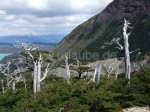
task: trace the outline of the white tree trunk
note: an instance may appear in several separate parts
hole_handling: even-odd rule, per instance
[[[40,86],[41,74],[41,62],[38,62],[38,67],[37,80],[37,92],[40,92]]]
[[[48,64],[46,69],[45,70],[44,74],[42,76],[42,64],[43,60],[42,58],[42,54],[39,55],[38,59],[37,59],[32,55],[31,51],[35,51],[35,50],[39,49],[39,47],[35,45],[33,45],[29,43],[20,42],[18,41],[16,45],[17,46],[20,48],[24,48],[25,50],[31,58],[34,64],[33,80],[33,93],[41,92],[40,91],[41,87],[40,83],[45,79],[48,73],[49,69],[49,64]],[[44,76],[43,77],[43,78],[40,77]]]
[[[16,87],[16,81],[14,80],[13,79],[12,86],[13,93],[15,93]]]
[[[41,79],[42,71],[42,63],[40,59],[37,63],[34,63],[34,81],[33,85],[34,89],[33,87],[34,93],[42,91],[41,90],[41,83],[46,77],[50,68],[49,67],[49,63],[47,64],[47,68],[46,68],[42,78]]]
[[[119,71],[119,66],[118,66],[115,74],[115,78],[118,79]]]
[[[126,78],[130,79],[129,80],[129,84],[130,82],[131,68],[130,59],[129,45],[128,39],[130,34],[127,33],[127,30],[129,26],[128,27],[129,23],[125,20],[123,31],[124,38],[124,42],[125,54],[125,73],[126,71],[125,75],[126,73]]]
[[[4,95],[5,92],[4,81],[2,79],[2,92]]]
[[[9,87],[9,78],[8,77],[6,78],[7,82],[7,87]]]
[[[26,79],[24,77],[24,86],[26,91],[26,86],[27,88],[26,83]]]
[[[66,60],[65,61],[66,65],[67,77],[68,82],[70,79],[70,70],[68,62],[68,56],[66,56]]]
[[[34,62],[34,67],[33,80],[33,92],[36,93],[37,91],[37,64],[38,63]]]
[[[101,70],[102,66],[100,63],[100,66],[98,70],[98,83],[100,80],[101,74]]]
[[[95,70],[93,78],[93,82],[96,82],[96,78],[97,72],[97,68],[95,68]]]
[[[95,68],[95,72],[93,78],[93,82],[99,82],[100,81],[101,69],[102,66],[101,65],[97,68]]]

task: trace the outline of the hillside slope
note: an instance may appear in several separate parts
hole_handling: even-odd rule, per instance
[[[115,0],[107,6],[103,11],[80,25],[76,28],[59,43],[55,50],[56,54],[63,54],[66,52],[75,53],[73,52],[80,53],[89,52],[91,53],[98,52],[100,56],[99,58],[102,59],[102,54],[109,51],[113,52],[116,51],[115,47],[111,46],[105,49],[100,49],[102,48],[100,47],[104,45],[104,42],[111,41],[113,38],[118,37],[122,38],[122,34],[123,20],[125,17],[129,22],[130,20],[132,28],[131,31],[131,35],[129,40],[130,46],[130,50],[134,50],[135,49],[140,48],[142,53],[144,53],[149,52],[150,40],[150,35],[149,31],[150,27],[150,1],[148,0]]]

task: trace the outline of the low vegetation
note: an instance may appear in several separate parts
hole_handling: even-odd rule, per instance
[[[5,92],[5,93],[0,92],[0,112],[57,112],[61,109],[65,112],[119,112],[124,108],[135,106],[150,106],[150,70],[148,69],[143,69],[138,72],[133,74],[132,75],[130,86],[128,83],[128,80],[123,78],[118,78],[118,79],[102,77],[98,86],[95,82],[88,83],[88,81],[72,78],[69,83],[64,79],[60,77],[58,77],[54,75],[49,75],[43,83],[44,83],[41,88],[43,90],[35,95],[34,93],[33,95],[32,88],[32,82],[30,73],[29,72],[27,76],[26,74],[27,84],[27,89],[25,90],[23,82],[17,83],[16,88],[17,89],[15,93],[13,93],[11,89],[7,88]]]

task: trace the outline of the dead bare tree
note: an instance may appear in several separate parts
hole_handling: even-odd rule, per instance
[[[95,69],[94,75],[93,78],[93,82],[99,82],[100,78],[102,65],[100,63],[100,66],[96,68]]]
[[[97,86],[98,85],[100,80],[102,67],[102,64],[99,65],[101,66],[96,67],[94,73],[93,77],[91,78],[87,84],[91,83],[92,82],[96,82]]]
[[[66,65],[67,77],[68,83],[70,79],[70,65],[68,63],[68,56],[66,56],[66,60],[65,61]]]
[[[23,68],[21,68],[17,65],[15,63],[16,69],[14,70],[11,69],[11,64],[16,60],[11,60],[13,61],[9,61],[7,65],[2,72],[7,79],[7,86],[9,87],[11,83],[12,85],[12,89],[15,94],[16,87],[16,83],[20,81],[22,77],[21,74],[25,72],[27,69]]]
[[[114,73],[115,73],[115,77],[118,78],[119,73],[120,69],[120,65],[123,63],[124,59],[123,57],[121,60],[119,60],[116,58],[114,59],[110,59],[106,62],[108,63],[103,64],[103,65],[106,70],[108,77],[112,76],[110,75]]]
[[[12,62],[9,61],[7,65],[2,72],[4,75],[5,76],[7,77],[7,86],[8,88],[13,81],[13,85],[12,83],[13,87],[12,85],[13,92],[15,88],[15,86],[14,82],[15,84],[14,77],[13,78],[14,74],[9,72],[13,72],[10,70],[10,66]]]
[[[132,24],[130,23],[125,19],[124,20],[123,34],[124,40],[124,46],[120,44],[120,38],[115,39],[115,38],[108,44],[109,43],[105,43],[106,46],[101,47],[104,48],[108,45],[111,45],[115,43],[115,44],[119,46],[117,47],[116,48],[122,51],[124,51],[125,55],[124,58],[125,56],[125,61],[124,59],[125,63],[125,75],[128,80],[129,80],[129,84],[130,84],[131,74],[131,65],[130,58],[130,54],[139,50],[140,49],[137,49],[131,52],[129,50],[129,39],[130,33],[127,32],[128,28],[132,28],[128,25]]]
[[[39,54],[39,56],[35,56],[31,53],[34,51],[39,50],[39,46],[33,45],[35,44],[28,43],[17,41],[16,42],[16,47],[23,48],[28,55],[32,61],[33,65],[33,92],[36,93],[41,91],[41,85],[42,81],[44,81],[46,77],[47,76],[50,69],[50,63],[48,63],[44,71],[45,72],[42,72],[43,62],[44,61],[42,57],[42,53]]]
[[[124,20],[125,23],[124,24],[123,33],[124,37],[124,41],[125,55],[125,66],[126,74],[126,78],[130,79],[129,80],[129,84],[130,83],[131,73],[131,68],[130,55],[129,48],[129,44],[128,40],[130,33],[127,33],[127,29],[129,28],[129,24],[131,24],[126,20]]]
[[[103,64],[103,65],[106,70],[108,78],[109,78],[112,73],[116,68],[116,65],[117,59],[113,60],[110,60],[112,61],[108,60],[107,63]]]

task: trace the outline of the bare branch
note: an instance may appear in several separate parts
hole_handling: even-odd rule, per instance
[[[130,52],[130,54],[134,53],[135,52],[141,50],[139,49],[141,48],[137,49],[133,51]]]
[[[115,69],[115,65],[117,61],[116,58],[114,62],[109,62],[105,64],[102,65],[105,67],[105,68],[109,78],[110,76]]]
[[[118,48],[116,49],[123,50],[124,48],[120,43],[120,38],[116,38],[116,40],[114,37],[113,42],[119,46],[115,48]]]
[[[39,49],[39,46],[37,46],[34,44],[28,43],[17,41],[16,42],[16,46],[15,47],[19,48],[23,48],[29,55],[32,59],[34,62],[34,57],[31,53],[31,51],[34,51]]]
[[[39,81],[41,82],[45,79],[50,69],[49,65],[50,65],[48,62],[47,67],[45,70],[44,75],[42,79]]]

